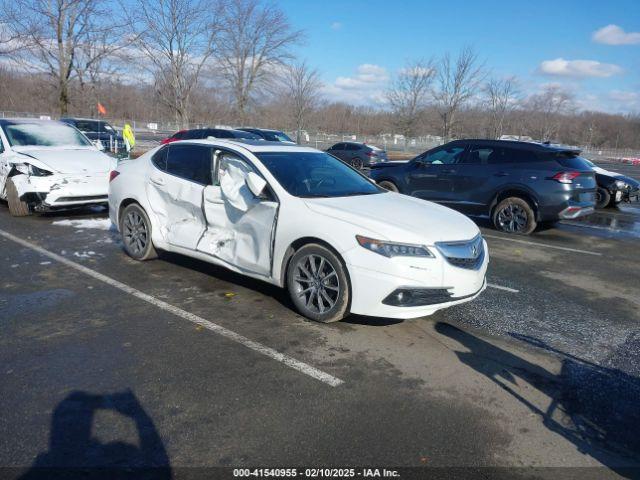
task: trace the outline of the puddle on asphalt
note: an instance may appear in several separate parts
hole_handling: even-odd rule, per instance
[[[636,206],[629,206],[623,205],[616,209],[599,211],[589,216],[574,220],[561,222],[562,224],[590,228],[602,231],[613,236],[625,236],[640,237],[640,209]]]

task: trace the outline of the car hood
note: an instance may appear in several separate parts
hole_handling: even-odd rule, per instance
[[[362,228],[364,236],[369,232],[375,233],[381,240],[419,244],[432,245],[436,242],[470,240],[480,233],[476,224],[465,216],[453,210],[434,203],[392,192],[378,194],[344,197],[305,199],[306,205],[314,212],[344,221]]]
[[[105,173],[110,170],[112,162],[110,157],[95,148],[36,148],[32,147],[16,148],[12,148],[18,154],[15,158],[16,162],[22,161],[53,172],[72,174],[99,173]]]

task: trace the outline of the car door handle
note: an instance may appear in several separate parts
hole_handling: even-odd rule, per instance
[[[510,174],[507,172],[498,172],[494,174],[494,176],[501,177],[507,176]]]
[[[456,170],[454,169],[451,169],[447,170],[442,170],[441,173],[448,174],[455,174],[456,172]]]
[[[157,177],[151,177],[150,180],[153,183],[157,185],[162,186],[165,184],[164,179]]]

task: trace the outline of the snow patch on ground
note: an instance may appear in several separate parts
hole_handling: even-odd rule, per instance
[[[74,256],[80,258],[89,258],[94,255],[96,255],[96,252],[94,251],[81,251],[83,252],[76,251],[75,253],[74,251]]]
[[[55,221],[54,220],[53,225],[72,227],[79,229],[91,229],[110,230],[112,226],[111,220],[107,218],[105,219],[91,218],[93,219],[67,219]]]

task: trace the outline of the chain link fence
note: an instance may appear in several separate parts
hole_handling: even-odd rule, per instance
[[[406,138],[401,135],[394,134],[370,135],[328,133],[302,131],[301,144],[322,150],[326,150],[333,145],[340,142],[360,142],[379,147],[387,151],[391,158],[407,158],[440,145],[444,143],[442,137],[430,135],[414,138]],[[145,151],[159,144],[161,140],[181,129],[176,122],[155,120],[137,120],[110,118],[104,119],[120,131],[126,123],[130,123],[136,135],[136,150]],[[640,158],[640,151],[632,149],[603,148],[582,146],[583,155],[593,160],[604,159],[630,160]],[[0,111],[0,118],[21,118],[58,119],[59,115],[43,112]],[[216,124],[193,124],[190,128],[201,128],[209,126],[234,128],[230,125]],[[284,129],[291,138],[295,139],[297,133]]]

